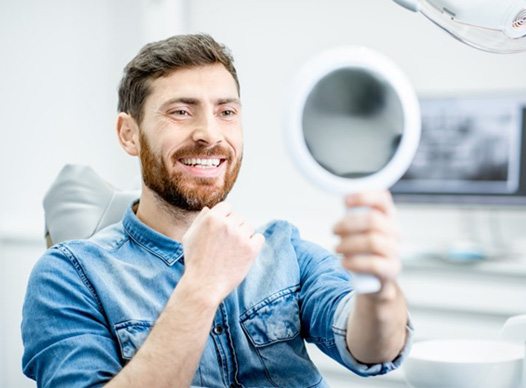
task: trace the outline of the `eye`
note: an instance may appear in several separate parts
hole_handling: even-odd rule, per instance
[[[235,116],[237,112],[233,110],[229,109],[225,109],[221,111],[221,115],[225,117],[228,117]]]
[[[179,116],[190,116],[190,112],[188,110],[184,109],[176,109],[168,112],[170,115]]]

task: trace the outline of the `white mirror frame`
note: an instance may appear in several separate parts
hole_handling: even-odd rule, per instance
[[[351,46],[332,49],[321,54],[306,64],[299,73],[292,87],[291,97],[288,101],[290,109],[286,121],[286,142],[299,169],[308,179],[323,189],[338,194],[347,194],[362,191],[378,190],[387,189],[400,179],[409,167],[418,146],[421,130],[420,110],[417,96],[409,80],[390,59],[368,48]],[[400,144],[390,161],[376,173],[358,178],[345,178],[334,175],[321,166],[310,153],[305,140],[302,122],[304,109],[308,96],[319,81],[332,72],[345,68],[360,69],[366,72],[390,85],[399,97],[403,111],[404,125]]]

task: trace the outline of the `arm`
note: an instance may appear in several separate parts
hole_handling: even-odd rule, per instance
[[[183,244],[185,252],[185,273],[168,302],[147,339],[130,363],[109,383],[106,387],[143,387],[147,386],[166,387],[182,387],[190,385],[205,346],[216,310],[223,299],[244,279],[265,241],[261,234],[254,233],[254,229],[249,225],[224,202],[211,209],[205,208],[198,216],[183,238]]]
[[[335,226],[334,231],[341,239],[336,249],[343,257],[342,264],[348,270],[359,273],[361,272],[373,274],[381,280],[382,288],[378,293],[357,295],[354,308],[348,320],[346,342],[351,354],[362,363],[369,364],[391,361],[398,356],[406,341],[407,308],[403,295],[396,281],[401,265],[398,256],[398,232],[395,220],[395,210],[390,194],[385,191],[350,196],[346,198],[347,208],[368,206],[371,210],[367,212],[349,213]]]
[[[399,355],[406,341],[407,309],[403,294],[395,282],[383,285],[382,293],[357,296],[354,310],[349,319],[347,335],[347,344],[350,351],[361,363],[370,364],[392,361]]]
[[[263,243],[263,236],[259,235],[226,205],[222,204],[211,210],[205,209],[196,219],[183,239],[186,270],[147,339],[131,361],[123,368],[115,338],[109,325],[101,302],[78,261],[66,245],[60,245],[48,251],[35,267],[29,281],[23,312],[22,333],[24,344],[23,368],[26,375],[37,381],[39,387],[67,387],[100,386],[106,382],[111,387],[141,387],[150,386],[161,387],[190,385],[207,339],[216,308],[222,300],[246,275]]]
[[[126,367],[109,383],[106,387],[181,387],[190,386],[208,337],[217,308],[223,299],[244,279],[263,245],[264,239],[225,203],[220,203],[212,209],[204,208],[196,218],[183,238],[183,243],[185,254],[185,273],[142,347]]]
[[[189,386],[195,373],[209,333],[218,303],[208,296],[203,294],[197,284],[187,277],[183,276],[145,342],[131,361],[105,387],[145,387],[149,386],[168,387],[182,387]]]

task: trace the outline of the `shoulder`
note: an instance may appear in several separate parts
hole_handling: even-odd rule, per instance
[[[266,243],[274,246],[281,245],[286,243],[294,248],[296,254],[299,258],[305,255],[323,256],[324,257],[331,255],[327,250],[315,243],[304,239],[301,236],[300,231],[296,226],[285,220],[273,220],[257,230],[264,235],[266,240]]]
[[[283,220],[272,220],[258,229],[259,232],[263,234],[266,238],[285,235],[286,236],[299,236],[299,232],[297,228],[292,224],[287,221]]]
[[[56,245],[51,248],[53,250],[57,250],[69,257],[73,256],[78,257],[89,256],[93,254],[98,255],[104,252],[109,252],[113,251],[122,245],[128,239],[121,222],[114,224],[106,227],[87,239],[81,239],[69,240]]]
[[[85,281],[85,266],[91,267],[102,260],[96,260],[101,258],[106,257],[120,247],[127,239],[120,222],[103,229],[90,238],[86,239],[69,240],[54,245],[45,251],[36,263],[31,273],[30,282],[36,282],[41,283],[45,279],[69,278],[70,282],[75,277]]]
[[[285,246],[294,246],[296,241],[300,238],[299,229],[292,224],[286,221],[282,220],[274,220],[269,222],[256,230],[265,236],[265,245],[270,246],[275,248],[279,247],[283,248]]]
[[[105,259],[110,256],[119,240],[120,233],[116,231],[120,228],[116,225],[105,229],[100,233],[89,239],[71,240],[59,243],[46,250],[35,264],[28,279],[25,303],[25,311],[53,305],[59,301],[63,303],[75,299],[89,301],[95,306],[100,307],[100,302],[93,282],[93,278],[106,271],[111,264]]]
[[[27,318],[28,312],[45,310],[58,304],[65,305],[65,301],[69,300],[80,294],[88,295],[88,298],[95,300],[95,294],[79,262],[66,243],[60,243],[48,249],[38,260],[32,270],[28,280],[24,306],[25,317]]]

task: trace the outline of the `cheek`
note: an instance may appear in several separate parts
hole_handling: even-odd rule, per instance
[[[162,159],[164,163],[168,163],[168,165],[171,165],[173,156],[179,149],[188,143],[188,139],[182,136],[182,131],[178,131],[176,135],[175,131],[171,131],[170,135],[158,139],[161,145],[158,154]]]
[[[242,154],[243,148],[244,143],[243,132],[241,128],[238,129],[234,130],[233,130],[228,134],[230,135],[226,138],[228,142],[235,151],[238,156]]]
[[[164,165],[168,170],[172,168],[173,167],[175,162],[173,157],[176,147],[172,147],[174,148],[168,148],[165,150],[159,155],[161,160]]]
[[[243,137],[241,136],[237,138],[236,138],[233,143],[237,153],[239,154],[242,153],[244,143],[243,142]]]

